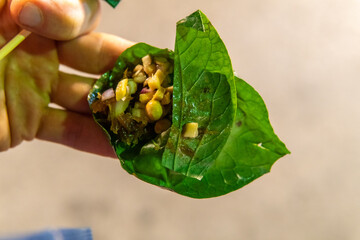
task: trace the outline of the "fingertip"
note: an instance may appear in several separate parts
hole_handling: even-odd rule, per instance
[[[67,40],[72,39],[95,28],[99,19],[99,11],[100,5],[98,1],[88,0],[65,0],[61,1],[43,0],[13,0],[10,7],[10,11],[16,23],[22,27],[43,36],[57,40]]]

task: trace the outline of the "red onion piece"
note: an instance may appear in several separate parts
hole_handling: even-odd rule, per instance
[[[148,93],[153,91],[148,88],[143,88],[140,93],[143,94],[144,93]]]
[[[109,89],[108,89],[102,93],[102,95],[101,100],[104,101],[112,98],[115,97],[115,93],[113,89],[111,88]]]

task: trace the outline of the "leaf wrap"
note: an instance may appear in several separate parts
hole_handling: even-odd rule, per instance
[[[146,182],[170,189],[180,194],[196,198],[203,198],[219,196],[238,189],[268,172],[275,161],[289,152],[284,145],[275,134],[268,119],[268,114],[264,102],[256,91],[244,81],[234,76],[229,56],[224,44],[216,31],[204,14],[199,10],[188,17],[178,22],[175,49],[175,53],[165,49],[159,49],[143,43],[137,44],[123,52],[119,58],[113,70],[106,73],[97,81],[89,95],[89,105],[95,100],[98,93],[116,85],[123,73],[126,67],[133,66],[140,62],[141,58],[146,55],[161,56],[174,60],[174,71],[173,82],[174,86],[172,128],[148,142],[141,142],[135,146],[130,147],[121,142],[109,129],[103,116],[94,113],[94,119],[106,132],[125,170]],[[199,136],[195,138],[186,138],[182,136],[183,126],[190,122],[195,122],[199,124]]]

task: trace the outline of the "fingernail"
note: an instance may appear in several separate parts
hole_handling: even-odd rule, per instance
[[[34,4],[29,2],[27,2],[23,7],[20,13],[19,18],[20,23],[27,26],[32,27],[37,27],[41,25],[43,21],[43,17],[42,13],[38,7]]]

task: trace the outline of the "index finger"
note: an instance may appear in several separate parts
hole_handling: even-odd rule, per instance
[[[112,68],[120,54],[126,49],[134,44],[134,42],[109,34],[92,32],[88,34],[69,41],[62,42],[58,42],[57,46],[59,59],[61,63],[68,66],[81,71],[94,74],[100,74],[105,72]]]

